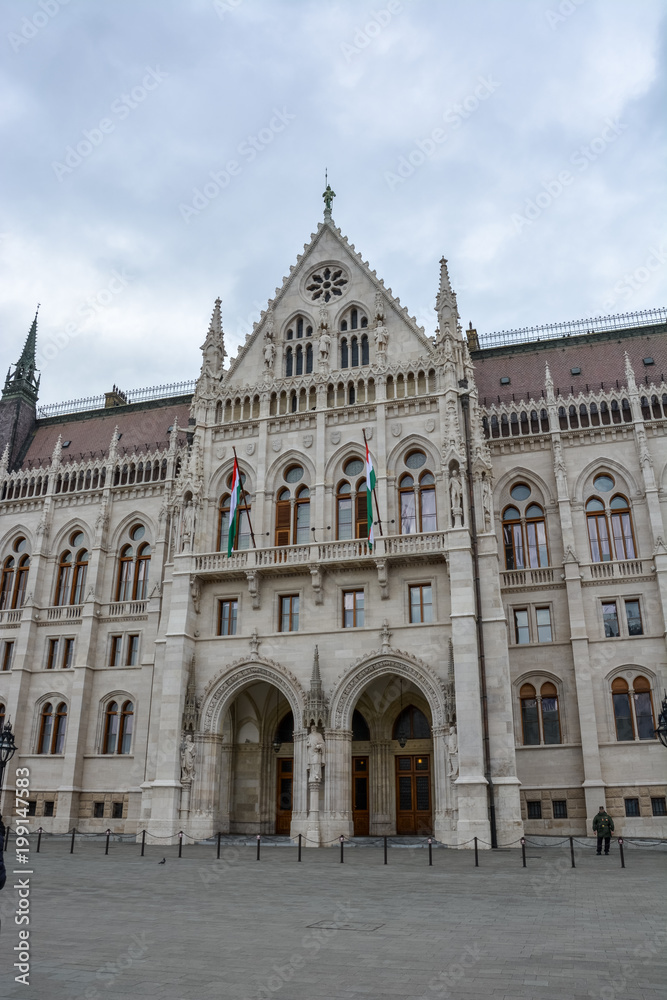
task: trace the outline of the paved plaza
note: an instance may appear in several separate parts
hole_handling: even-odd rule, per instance
[[[175,847],[147,847],[144,859],[137,844],[112,843],[106,858],[103,840],[77,841],[73,856],[66,840],[45,840],[40,854],[31,853],[30,986],[14,983],[18,930],[13,915],[18,899],[11,874],[0,898],[0,998],[33,997],[43,1000],[190,1000],[276,997],[280,1000],[414,1000],[548,997],[552,1000],[663,1000],[667,974],[664,894],[667,852],[628,847],[623,871],[616,841],[609,857],[597,857],[591,847],[578,847],[573,871],[567,847],[529,847],[525,870],[518,850],[480,853],[480,867],[475,869],[473,852],[437,849],[430,868],[426,849],[390,849],[386,868],[381,848],[348,848],[342,866],[338,848],[304,851],[301,865],[295,848],[264,847],[258,863],[253,846],[224,846],[218,862],[214,845],[185,846],[180,860]]]

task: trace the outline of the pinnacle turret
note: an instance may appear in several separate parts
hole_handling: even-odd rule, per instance
[[[447,261],[443,256],[440,261],[440,275],[439,288],[436,300],[436,309],[441,336],[444,337],[448,334],[453,337],[457,335],[458,319],[458,309],[456,296],[451,286],[447,266]]]
[[[30,402],[34,404],[37,399],[40,379],[36,374],[36,347],[38,306],[21,355],[12,373],[11,366],[8,371],[2,396],[3,400],[18,396],[23,396]]]

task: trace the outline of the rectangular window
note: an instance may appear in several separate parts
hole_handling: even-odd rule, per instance
[[[410,623],[432,623],[433,619],[432,594],[432,589],[431,585],[417,585],[409,587],[410,605]]]
[[[54,817],[54,806],[55,804],[53,800],[48,801],[44,801],[44,817]]]
[[[137,665],[138,661],[139,641],[139,634],[133,634],[129,635],[128,634],[127,645],[126,666],[132,666]]]
[[[57,661],[60,644],[60,640],[56,638],[57,639],[49,639],[48,648],[46,669],[53,669],[57,667]]]
[[[527,801],[527,819],[542,819],[542,808],[541,801]]]
[[[112,819],[122,819],[123,815],[123,802],[112,802]]]
[[[637,725],[637,732],[639,739],[655,739],[653,714],[651,696],[649,691],[644,692],[635,692],[633,696],[634,700],[636,721]]]
[[[64,642],[62,668],[65,669],[71,668],[73,664],[74,642],[74,638],[66,638],[62,641]]]
[[[627,798],[624,800],[625,804],[625,813],[626,817],[640,817],[639,798]]]
[[[553,800],[552,803],[554,819],[567,819],[567,800]]]
[[[620,693],[614,693],[612,696],[616,728],[617,740],[622,741],[630,741],[634,740],[634,727],[631,713],[629,693],[625,692]]]
[[[537,698],[522,697],[521,700],[523,739],[523,745],[540,745],[540,738],[537,704]]]
[[[361,627],[364,625],[364,590],[343,592],[343,619],[342,623],[344,628]]]
[[[288,632],[297,631],[299,627],[299,595],[280,596],[280,611],[279,630],[282,632]]]
[[[552,633],[550,607],[536,608],[538,642],[552,642]]]
[[[98,802],[93,802],[93,818],[104,818],[104,801]]]
[[[619,626],[616,602],[603,602],[602,606],[604,627],[605,637],[619,637]]]
[[[651,797],[652,815],[655,816],[667,816],[667,801],[665,797]]]
[[[639,600],[625,600],[625,606],[628,628],[628,633],[630,636],[643,635],[643,630]]]
[[[121,635],[112,635],[110,641],[110,648],[109,665],[113,667],[120,665],[121,659],[122,637]]]
[[[2,659],[2,670],[7,671],[11,670],[13,660],[14,648],[14,641],[6,641],[4,644]]]
[[[28,800],[28,816],[36,816],[36,808],[37,804],[36,800]]]
[[[237,627],[238,603],[236,598],[231,600],[224,600],[219,602],[218,623],[218,635],[236,635]]]
[[[517,644],[526,644],[530,642],[530,635],[527,609],[514,610],[515,640]]]

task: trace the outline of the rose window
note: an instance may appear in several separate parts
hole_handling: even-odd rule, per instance
[[[313,301],[321,300],[328,303],[333,297],[341,296],[348,281],[342,268],[336,268],[325,267],[325,268],[313,273],[305,289],[310,292]]]

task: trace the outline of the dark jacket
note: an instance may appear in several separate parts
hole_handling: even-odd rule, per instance
[[[614,829],[614,824],[613,820],[609,814],[605,812],[598,812],[595,816],[592,823],[593,831],[596,832],[598,837],[603,838],[609,838]]]

